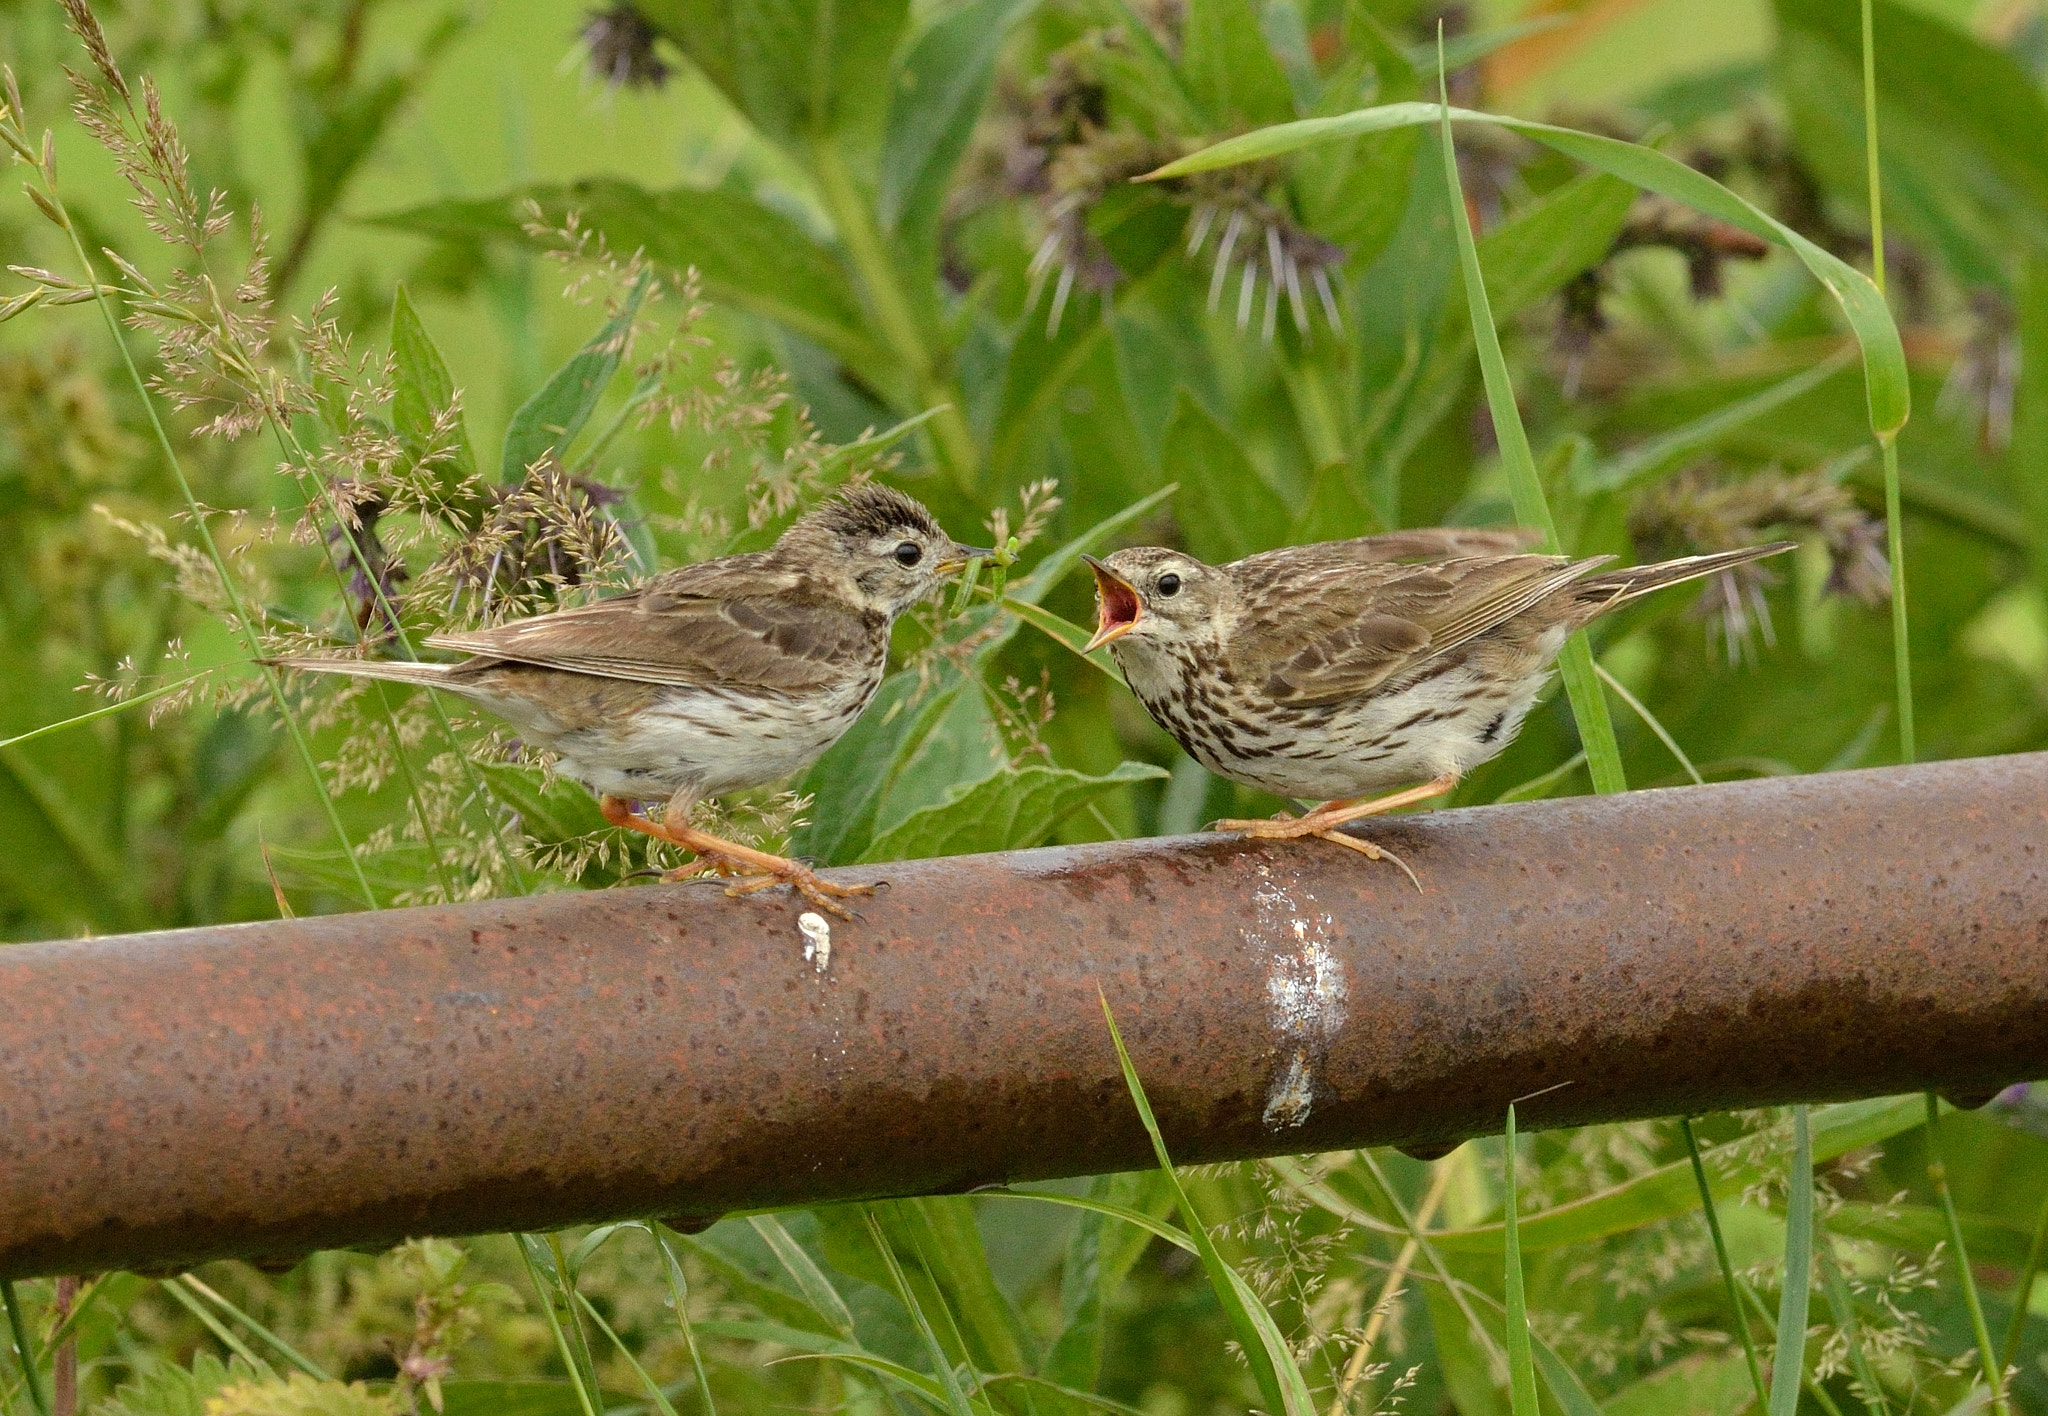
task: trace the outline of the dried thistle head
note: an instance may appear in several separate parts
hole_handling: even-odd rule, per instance
[[[660,32],[629,0],[623,0],[606,8],[588,11],[579,34],[591,74],[612,88],[662,88],[672,71],[654,50]]]
[[[1890,595],[1889,567],[1884,554],[1884,528],[1826,468],[1793,475],[1771,469],[1737,481],[1723,481],[1703,465],[1669,478],[1635,504],[1629,519],[1630,535],[1644,555],[1707,553],[1734,549],[1787,534],[1817,536],[1826,544],[1832,561],[1827,590],[1874,606]],[[1775,642],[1763,589],[1774,579],[1765,566],[1753,564],[1710,578],[1700,596],[1697,612],[1718,614],[1732,662],[1745,650],[1754,625],[1767,643]]]

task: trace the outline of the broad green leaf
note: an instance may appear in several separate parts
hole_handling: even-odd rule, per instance
[[[1042,843],[1065,817],[1102,796],[1136,782],[1165,777],[1165,770],[1149,764],[1126,762],[1102,777],[1040,764],[1008,769],[955,791],[942,803],[919,810],[879,837],[859,857],[864,863],[1027,848]]]
[[[440,1387],[445,1406],[439,1416],[581,1416],[583,1408],[574,1386],[566,1380],[463,1380],[443,1381]]]
[[[1270,1412],[1288,1416],[1316,1416],[1317,1409],[1289,1344],[1279,1331],[1264,1303],[1249,1290],[1241,1276],[1223,1258],[1180,1183],[1141,1081],[1105,996],[1102,1003],[1105,1020],[1128,1088],[1176,1206],[1189,1231],[1187,1236],[1201,1261],[1213,1293],[1226,1316]]]
[[[985,1370],[1012,1371],[1036,1368],[1035,1339],[995,1280],[970,1199],[962,1196],[934,1196],[901,1201],[896,1210],[911,1234],[916,1257],[938,1278],[947,1293],[962,1330]]]
[[[878,122],[887,90],[876,78],[886,72],[908,13],[908,0],[750,0],[732,5],[719,0],[645,0],[635,8],[676,43],[762,133],[804,157],[810,143]]]
[[[710,300],[769,319],[817,344],[854,367],[886,375],[893,361],[869,336],[861,302],[839,260],[788,217],[734,191],[678,188],[654,192],[623,179],[595,178],[564,184],[535,184],[490,197],[441,200],[371,218],[374,224],[446,240],[532,243],[523,229],[525,201],[538,203],[546,220],[557,223],[573,210],[587,230],[602,234],[615,253],[643,252],[650,261],[676,274],[695,267]]]
[[[453,378],[439,350],[413,308],[403,283],[395,289],[390,338],[393,372],[391,411],[393,426],[408,456],[416,461],[435,452],[446,454],[436,472],[445,489],[451,489],[475,473],[475,459],[459,409],[451,428],[436,442],[436,423],[457,401]]]
[[[624,357],[631,328],[650,283],[644,273],[627,298],[626,305],[514,412],[505,434],[499,477],[507,486],[523,482],[529,468],[549,455],[566,463],[568,450],[597,405]]]
[[[736,1219],[724,1221],[704,1234],[693,1236],[664,1230],[664,1239],[689,1250],[715,1275],[724,1291],[747,1303],[778,1324],[835,1339],[849,1338],[853,1323],[834,1290],[832,1298],[810,1297],[768,1280],[730,1251],[730,1227],[744,1223]],[[695,1327],[700,1334],[710,1330],[700,1322]]]
[[[1251,0],[1188,0],[1183,13],[1181,67],[1187,90],[1204,109],[1212,127],[1227,129],[1245,124],[1283,122],[1295,116],[1293,97],[1286,75],[1269,48]]]
[[[877,216],[884,231],[892,232],[913,268],[923,273],[933,264],[937,232],[953,174],[966,150],[992,84],[996,57],[1012,26],[1035,8],[1039,0],[973,0],[939,16],[916,40],[894,74],[893,93],[880,160]]]
[[[1755,1402],[1740,1351],[1715,1353],[1697,1352],[1634,1382],[1607,1399],[1600,1408],[1605,1416],[1667,1416],[1680,1411],[1696,1416],[1737,1416]]]
[[[865,1217],[870,1239],[888,1272],[890,1284],[908,1311],[926,1349],[927,1356],[938,1378],[949,1411],[955,1416],[975,1416],[977,1409],[963,1391],[951,1356],[947,1353],[922,1305],[908,1282],[889,1238],[871,1209]],[[979,1410],[987,1411],[985,1404]]]
[[[1109,1215],[1085,1211],[1070,1237],[1061,1271],[1061,1329],[1042,1368],[1044,1376],[1070,1387],[1093,1388],[1099,1379],[1108,1327],[1107,1304],[1152,1237],[1147,1231],[1129,1224],[1112,1227]],[[1159,1216],[1172,1204],[1171,1189],[1156,1172],[1094,1177],[1089,1196]]]
[[[1582,175],[1518,209],[1478,240],[1477,247],[1489,303],[1497,322],[1509,319],[1549,298],[1579,274],[1598,265],[1609,252],[1637,197],[1633,186],[1619,178],[1597,172]]]
[[[750,1217],[749,1223],[767,1244],[784,1270],[797,1285],[809,1306],[843,1338],[850,1340],[854,1337],[854,1321],[843,1298],[808,1252],[788,1232],[773,1214]]]
[[[1881,437],[1894,436],[1910,414],[1910,392],[1902,344],[1885,302],[1868,277],[1712,179],[1659,151],[1608,137],[1537,122],[1452,108],[1447,115],[1452,122],[1490,123],[1510,129],[1598,169],[1675,200],[1792,250],[1836,300],[1863,350],[1871,427]],[[1336,117],[1300,120],[1229,139],[1158,169],[1150,179],[1180,176],[1281,156],[1316,144],[1441,121],[1439,104],[1398,102]]]
[[[150,1355],[137,1362],[133,1379],[119,1387],[110,1399],[94,1408],[98,1416],[206,1416],[208,1401],[224,1387],[259,1380],[263,1374],[237,1356],[224,1363],[210,1352],[196,1352],[189,1368]]]
[[[1164,473],[1181,486],[1175,501],[1191,552],[1215,565],[1282,544],[1293,519],[1289,508],[1258,471],[1231,432],[1218,423],[1183,391],[1164,435],[1161,460]]]

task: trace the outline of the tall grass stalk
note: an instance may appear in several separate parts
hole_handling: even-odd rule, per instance
[[[1816,1248],[1824,1290],[1837,1327],[1845,1340],[1858,1396],[1869,1416],[1889,1416],[1889,1410],[1880,1381],[1870,1362],[1862,1340],[1860,1323],[1856,1313],[1853,1295],[1824,1235]]]
[[[2012,1368],[2017,1360],[2029,1310],[2032,1292],[2043,1265],[2044,1242],[2048,1242],[2048,1196],[2044,1196],[2034,1229],[2026,1262],[2013,1295],[2013,1311],[2000,1353],[2000,1372]]]
[[[0,1304],[4,1304],[10,1331],[29,1397],[39,1416],[50,1416],[49,1397],[42,1387],[35,1354],[29,1339],[15,1286],[12,1280],[0,1280]]]
[[[10,105],[4,123],[11,146],[37,169],[42,185],[38,205],[64,233],[148,419],[154,439],[185,504],[201,549],[214,569],[250,658],[254,661],[312,785],[331,830],[347,858],[358,889],[371,910],[380,906],[318,765],[310,743],[286,695],[276,669],[262,662],[264,652],[259,633],[232,573],[211,532],[205,509],[199,502],[159,414],[154,397],[135,360],[112,304],[61,194],[54,163],[54,145],[47,131],[39,158],[18,126],[21,120],[18,90],[10,68],[4,78]]]
[[[1326,1416],[1345,1416],[1353,1392],[1362,1377],[1370,1356],[1387,1321],[1392,1304],[1406,1279],[1420,1250],[1419,1238],[1413,1234],[1405,1240],[1383,1282],[1377,1299],[1370,1310],[1358,1341],[1342,1372]],[[1419,1230],[1429,1225],[1448,1190],[1453,1173],[1451,1165],[1438,1164],[1415,1212],[1415,1223]]]
[[[1896,693],[1902,763],[1914,763],[1917,755],[1907,603],[1907,586],[1896,432],[1878,433],[1883,470],[1890,569]],[[1873,0],[1861,0],[1861,34],[1866,162],[1872,250],[1872,278],[1880,295],[1886,292],[1886,260],[1882,208],[1881,162],[1878,144]]]
[[[1504,1298],[1506,1311],[1505,1338],[1510,1374],[1510,1399],[1513,1416],[1539,1416],[1534,1368],[1526,1306],[1519,1234],[1516,1118],[1514,1104],[1509,1103],[1504,1134]]]
[[[582,1416],[601,1416],[604,1406],[570,1291],[557,1237],[520,1234],[513,1236],[529,1278],[541,1301],[543,1312],[573,1387]]]
[[[1993,1345],[1981,1299],[1969,1261],[1960,1220],[1948,1182],[1946,1168],[1940,1146],[1939,1104],[1934,1092],[1925,1093],[1929,1177],[1943,1215],[1980,1360],[1981,1373],[1986,1384],[1995,1416],[2008,1416],[2008,1406],[1998,1354]]]
[[[1782,1284],[1776,1330],[1776,1345],[1767,1408],[1768,1416],[1795,1416],[1804,1375],[1804,1356],[1812,1271],[1813,1199],[1813,1159],[1808,1108],[1802,1105],[1794,1107],[1794,1151],[1789,1170]]]
[[[219,1307],[267,1343],[290,1363],[318,1381],[332,1380],[330,1374],[248,1313],[192,1274],[186,1273],[166,1282],[175,1285],[180,1284]]]
[[[1486,290],[1456,160],[1439,32],[1440,136],[1443,162],[1470,315],[1488,403],[1518,522],[1541,530],[1547,551],[1562,552],[1556,525],[1523,426]],[[1560,655],[1559,663],[1596,793],[1625,792],[1627,783],[1612,722],[1584,631],[1572,635]]]
[[[1759,1409],[1768,1410],[1769,1395],[1764,1382],[1760,1362],[1739,1288],[1738,1277],[1725,1242],[1716,1204],[1690,1117],[1681,1116],[1679,1120],[1694,1177],[1699,1191],[1703,1213],[1722,1276],[1732,1318],[1736,1326]]]

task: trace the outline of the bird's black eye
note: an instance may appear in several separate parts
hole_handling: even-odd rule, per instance
[[[1170,572],[1159,577],[1155,587],[1157,594],[1162,597],[1170,597],[1178,593],[1181,588],[1181,578],[1176,574]]]
[[[915,567],[923,557],[923,549],[913,541],[904,541],[898,545],[893,554],[896,561],[906,568]]]

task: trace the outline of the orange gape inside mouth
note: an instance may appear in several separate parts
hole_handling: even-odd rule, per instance
[[[1098,593],[1098,629],[1082,652],[1089,652],[1120,637],[1134,627],[1141,613],[1141,603],[1134,588],[1091,558],[1090,564],[1095,573]]]

